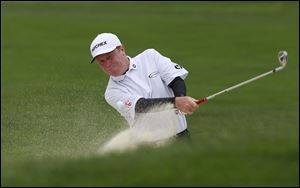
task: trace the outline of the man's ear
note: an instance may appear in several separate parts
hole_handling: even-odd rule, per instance
[[[119,49],[125,54],[126,54],[125,51],[125,47],[122,43],[122,45],[117,47]]]

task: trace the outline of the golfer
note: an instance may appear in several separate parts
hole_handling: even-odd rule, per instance
[[[173,62],[168,58],[162,55],[154,49],[148,49],[134,57],[130,57],[126,54],[125,49],[117,36],[111,33],[101,33],[93,40],[90,46],[90,51],[93,59],[92,59],[91,63],[96,62],[103,71],[110,76],[105,93],[105,100],[123,116],[128,121],[130,128],[134,123],[135,119],[139,113],[145,113],[154,106],[166,103],[172,103],[176,109],[183,113],[176,113],[178,124],[176,136],[189,136],[185,114],[191,115],[196,108],[197,108],[196,99],[186,95],[186,88],[184,80],[187,77],[188,73],[183,67]]]

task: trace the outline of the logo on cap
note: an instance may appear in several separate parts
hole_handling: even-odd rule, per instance
[[[108,44],[107,43],[107,41],[103,41],[103,42],[97,44],[92,48],[92,52],[94,52],[94,50],[101,46]]]

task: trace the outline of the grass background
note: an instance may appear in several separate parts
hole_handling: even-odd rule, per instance
[[[299,186],[299,23],[299,2],[11,2],[1,1],[1,186]],[[191,116],[187,116],[188,126],[192,136],[192,142],[178,142],[162,148],[143,147],[130,152],[100,157],[95,152],[103,142],[119,131],[128,127],[123,119],[106,103],[103,96],[108,78],[93,64],[88,64],[91,58],[89,50],[90,43],[97,34],[103,32],[115,32],[125,45],[127,54],[133,57],[147,48],[154,48],[189,70],[189,75],[186,81],[189,96],[200,98],[207,96],[272,69],[278,66],[277,51],[285,49],[289,54],[289,63],[285,70],[218,97],[204,104]]]

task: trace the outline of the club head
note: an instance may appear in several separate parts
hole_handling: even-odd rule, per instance
[[[280,63],[282,67],[285,67],[288,61],[288,53],[285,51],[279,51],[278,56],[279,63]]]

